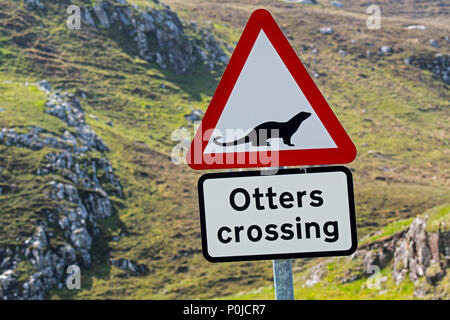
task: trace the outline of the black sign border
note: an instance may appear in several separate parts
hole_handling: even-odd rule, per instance
[[[204,202],[203,184],[206,180],[220,178],[261,176],[262,171],[249,171],[231,172],[209,173],[203,175],[199,178],[198,185],[199,206],[201,227],[202,247],[204,258],[210,262],[227,262],[244,261],[267,260],[281,259],[302,258],[329,257],[334,256],[347,256],[352,254],[356,251],[358,243],[357,236],[354,196],[352,173],[346,166],[328,166],[326,167],[297,168],[287,169],[279,169],[275,175],[300,174],[324,172],[344,172],[347,178],[348,196],[350,215],[350,225],[352,245],[349,250],[300,253],[273,254],[261,255],[231,256],[213,257],[209,255],[208,250],[206,233],[205,207]]]

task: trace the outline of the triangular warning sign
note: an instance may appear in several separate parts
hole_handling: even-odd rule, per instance
[[[252,14],[239,41],[194,138],[187,156],[187,163],[194,169],[206,169],[293,166],[350,163],[356,156],[356,148],[343,128],[278,26],[268,11],[259,9]]]

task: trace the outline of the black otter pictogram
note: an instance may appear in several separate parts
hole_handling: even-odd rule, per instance
[[[214,143],[220,146],[230,146],[242,144],[250,142],[254,146],[267,146],[271,144],[266,140],[273,138],[281,138],[284,144],[290,146],[294,146],[291,141],[292,136],[297,132],[302,122],[311,116],[311,113],[305,112],[300,112],[286,122],[279,122],[271,121],[260,124],[253,129],[245,136],[239,139],[229,142],[219,142],[218,139],[222,139],[222,137],[217,137],[213,139]],[[277,133],[277,136],[271,137],[271,133]]]

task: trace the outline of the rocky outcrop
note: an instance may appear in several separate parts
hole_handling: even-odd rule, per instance
[[[8,146],[15,146],[26,147],[35,150],[39,150],[46,146],[51,148],[69,150],[78,155],[85,153],[92,150],[96,150],[102,152],[109,150],[106,146],[85,121],[85,117],[84,112],[79,101],[74,95],[57,92],[53,92],[50,96],[46,104],[47,109],[44,112],[59,118],[69,126],[74,128],[74,133],[66,130],[61,137],[56,136],[43,128],[32,126],[28,127],[28,132],[17,132],[15,128],[3,128],[0,132],[0,144],[2,142]],[[43,92],[49,89],[42,88]]]
[[[75,133],[76,139],[70,132],[66,131],[65,138],[73,142],[75,147],[77,147],[77,139],[81,141],[81,147],[75,150],[76,153],[83,153],[93,149],[101,152],[108,151],[108,149],[103,142],[87,124],[86,124],[84,112],[78,99],[73,94],[62,94],[58,92],[54,92],[50,97],[46,104],[47,108],[45,112],[58,118],[65,122],[69,127],[74,127],[76,131]]]
[[[96,28],[117,29],[118,34],[131,39],[135,44],[139,57],[150,62],[154,62],[164,69],[168,68],[177,73],[184,73],[190,70],[197,63],[204,63],[211,69],[227,64],[228,58],[221,46],[208,29],[199,29],[195,23],[184,25],[175,13],[166,5],[159,3],[153,7],[142,9],[133,5],[129,5],[125,0],[119,1],[100,1],[91,6],[85,6],[81,8],[82,18],[86,25]],[[190,31],[188,36],[187,29]]]
[[[40,82],[38,87],[49,94],[45,112],[50,115],[58,118],[67,124],[67,130],[60,136],[39,127],[29,127],[26,132],[19,132],[24,129],[8,128],[0,129],[0,143],[10,147],[19,147],[40,150],[46,147],[54,149],[45,155],[36,173],[39,176],[49,176],[65,182],[51,181],[46,188],[47,192],[42,195],[44,201],[52,201],[58,205],[45,211],[45,219],[39,222],[33,235],[24,241],[22,245],[5,248],[0,248],[0,299],[43,299],[47,291],[56,285],[63,286],[66,269],[71,264],[87,267],[91,264],[91,250],[94,237],[99,233],[98,223],[115,213],[109,196],[123,197],[122,188],[106,155],[108,151],[106,144],[96,134],[85,121],[85,115],[81,104],[74,95],[60,92],[51,92],[51,85]],[[26,262],[34,270],[27,281],[19,281],[19,276],[23,277],[16,267],[22,262]],[[54,241],[54,233],[49,231],[49,226],[55,227],[63,243]],[[101,157],[91,156],[94,151]]]
[[[437,55],[430,55],[412,56],[406,59],[405,58],[405,63],[419,68],[425,70],[427,70],[438,76],[443,81],[447,84],[450,84],[450,55],[435,54]]]
[[[44,6],[43,0],[25,0],[24,3],[25,7],[29,9],[45,9],[45,4]]]
[[[374,272],[367,272],[371,270],[370,266],[376,266],[382,269],[389,265],[392,269],[393,279],[397,285],[408,277],[415,285],[415,296],[422,297],[431,291],[433,286],[437,286],[447,273],[450,265],[450,232],[441,230],[433,232],[427,232],[426,228],[427,222],[427,217],[417,217],[406,230],[396,234],[390,238],[374,242],[359,248],[352,258],[362,258],[364,276],[370,276]],[[426,292],[422,290],[423,286],[422,281],[426,281],[429,284],[431,289]]]
[[[450,250],[450,232],[440,232],[428,233],[426,230],[426,220],[421,218],[416,218],[403,238],[398,241],[393,260],[393,276],[396,283],[400,283],[408,273],[410,278],[414,283],[417,283],[423,276],[429,284],[436,285],[445,275],[449,266],[450,258],[448,254]],[[422,295],[416,291],[416,296]]]
[[[33,150],[39,150],[46,146],[53,148],[60,149],[68,149],[70,146],[66,143],[65,139],[56,137],[48,132],[42,128],[33,126],[29,126],[27,132],[19,132],[14,128],[3,128],[0,132],[0,142],[8,146],[12,146],[23,147],[29,148]]]
[[[304,287],[305,286],[309,288],[314,286],[318,283],[327,275],[327,271],[328,271],[325,263],[320,263],[318,264],[312,268],[307,277],[305,281]]]
[[[411,281],[414,285],[414,296],[418,298],[449,299],[450,293],[448,283],[449,279],[450,255],[450,233],[447,226],[441,223],[439,229],[435,231],[427,231],[428,216],[415,218],[409,227],[391,236],[366,243],[360,246],[354,254],[348,257],[328,259],[317,264],[307,270],[301,279],[304,287],[314,287],[325,278],[331,276],[340,284],[350,283],[365,278],[369,280],[363,284],[361,288],[374,289],[375,286],[379,286],[379,293],[385,292],[390,289],[385,284],[382,289],[381,284],[387,282],[389,273],[396,286],[405,281]],[[388,267],[389,272],[376,273]]]

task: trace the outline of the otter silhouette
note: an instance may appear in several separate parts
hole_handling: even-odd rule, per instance
[[[271,134],[273,130],[277,130],[278,136],[274,137],[273,138],[281,138],[284,144],[290,146],[294,146],[291,141],[292,136],[297,132],[302,122],[311,116],[311,113],[305,112],[300,112],[286,122],[277,122],[273,121],[265,122],[257,126],[253,129],[245,136],[239,139],[229,142],[219,142],[218,140],[224,138],[220,137],[213,138],[213,140],[216,145],[223,146],[229,146],[238,145],[250,142],[252,146],[270,146],[268,139],[272,139]]]

